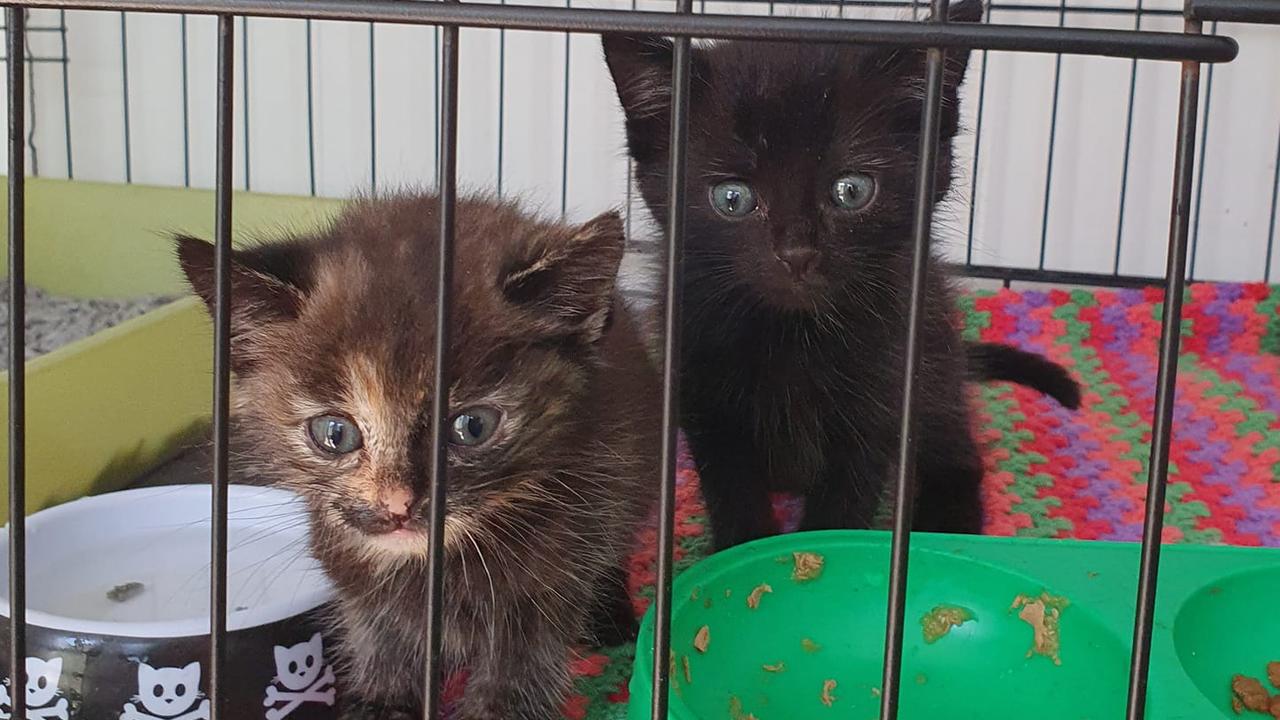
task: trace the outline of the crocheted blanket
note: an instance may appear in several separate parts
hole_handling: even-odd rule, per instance
[[[1072,369],[1086,389],[1082,409],[1072,412],[1028,389],[997,383],[972,388],[977,431],[986,450],[984,495],[990,535],[1134,541],[1141,535],[1163,292],[1151,291],[1003,291],[965,296],[960,303],[967,338],[1008,342],[1043,354]],[[1280,546],[1280,286],[1196,284],[1188,290],[1184,315],[1165,530],[1165,541]],[[586,652],[575,664],[576,686],[564,709],[567,719],[624,718],[633,647]],[[694,469],[685,455],[679,470],[676,557],[678,571],[706,555],[708,537]],[[644,611],[652,594],[655,535],[649,531],[631,565],[637,613]],[[783,525],[794,523],[797,507],[783,501],[777,509]]]

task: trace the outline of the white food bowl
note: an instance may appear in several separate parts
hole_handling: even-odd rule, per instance
[[[27,653],[25,679],[16,690],[8,666],[8,535],[0,539],[0,557],[7,569],[0,583],[0,672],[0,718],[7,717],[13,701],[25,693],[30,718],[74,720],[200,720],[207,717],[211,544],[210,487],[203,484],[128,490],[81,499],[34,514],[27,519]],[[317,615],[332,596],[332,587],[310,553],[306,510],[296,495],[277,489],[235,485],[229,488],[227,663],[223,684],[229,717],[274,720],[328,720],[335,717],[336,685],[331,663],[333,659]]]

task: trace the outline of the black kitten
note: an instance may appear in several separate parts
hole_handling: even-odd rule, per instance
[[[926,55],[921,50],[741,41],[696,48],[692,52],[681,395],[683,420],[701,475],[717,546],[723,548],[774,532],[767,491],[792,489],[806,495],[803,529],[869,527],[895,467],[911,257],[910,239]],[[1071,407],[1079,403],[1079,389],[1062,368],[1038,356],[1000,345],[964,345],[950,321],[955,299],[950,282],[934,271],[927,288],[919,377],[916,529],[978,533],[983,523],[979,489],[983,465],[973,437],[963,384],[966,379],[1010,379],[1044,389]],[[605,54],[627,117],[627,137],[641,193],[660,222],[665,220],[672,44],[658,37],[604,36]],[[946,195],[952,180],[952,142],[958,126],[958,94],[969,52],[947,51],[936,202]],[[981,2],[965,0],[952,6],[952,21],[979,21]]]

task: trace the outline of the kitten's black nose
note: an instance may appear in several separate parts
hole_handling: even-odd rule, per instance
[[[818,251],[812,248],[800,246],[783,248],[777,252],[777,257],[788,269],[795,278],[802,279],[809,275],[817,265],[820,255]]]

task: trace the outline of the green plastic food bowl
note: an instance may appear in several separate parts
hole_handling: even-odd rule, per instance
[[[1139,551],[1135,544],[933,535],[912,535],[900,718],[907,720],[937,719],[1084,720],[1124,716]],[[673,584],[671,718],[682,720],[796,720],[877,717],[880,699],[890,535],[882,532],[833,531],[776,536],[719,553],[686,570]],[[1280,624],[1272,612],[1280,592],[1280,551],[1274,549],[1172,546],[1164,550],[1153,640],[1148,716],[1162,720],[1232,718],[1231,677],[1241,673],[1265,681],[1266,662],[1280,660]],[[650,718],[653,610],[644,619],[631,683],[630,720]]]

